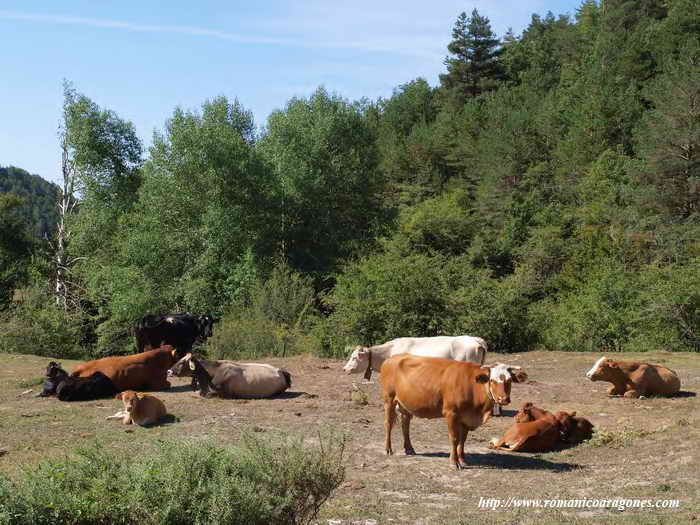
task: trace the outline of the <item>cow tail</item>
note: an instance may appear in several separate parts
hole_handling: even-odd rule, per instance
[[[289,372],[283,369],[280,370],[283,375],[284,376],[287,387],[285,388],[290,389],[292,385],[292,381],[291,376]]]

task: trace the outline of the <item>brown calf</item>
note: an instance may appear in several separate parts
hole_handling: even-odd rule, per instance
[[[380,370],[385,413],[385,446],[387,454],[392,454],[391,433],[395,420],[397,407],[401,417],[405,454],[415,454],[410,438],[410,424],[412,417],[427,418],[446,418],[451,446],[450,463],[458,469],[464,466],[464,445],[468,432],[489,421],[494,404],[505,405],[510,403],[511,382],[525,382],[528,376],[518,367],[510,367],[500,364],[490,367],[438,358],[412,356],[405,353],[386,359]]]
[[[578,444],[591,438],[593,433],[594,425],[588,420],[582,417],[576,416],[576,411],[569,414],[562,412],[558,412],[563,415],[559,419],[564,422],[564,427],[561,434],[562,439],[569,444]],[[516,423],[522,423],[531,422],[552,414],[545,410],[534,406],[531,402],[526,402],[514,417]],[[565,418],[567,414],[573,420],[571,421]]]

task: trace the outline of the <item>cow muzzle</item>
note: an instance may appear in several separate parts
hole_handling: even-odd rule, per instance
[[[509,405],[511,401],[509,396],[497,396],[496,398],[496,402],[500,405],[504,406],[505,405]]]
[[[170,369],[168,369],[166,374],[168,378],[169,377],[173,377],[175,376],[174,372]]]

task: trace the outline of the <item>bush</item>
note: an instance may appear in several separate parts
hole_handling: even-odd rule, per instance
[[[81,343],[85,337],[87,321],[80,313],[67,312],[55,306],[51,297],[38,288],[27,288],[17,294],[21,300],[0,317],[0,352],[6,353],[29,354],[66,359],[84,358],[90,354],[89,348],[81,347]]]
[[[257,358],[265,356],[284,356],[317,351],[320,346],[316,337],[310,334],[318,318],[318,313],[314,305],[314,290],[310,279],[291,270],[286,264],[282,263],[274,267],[268,280],[259,282],[253,287],[247,303],[236,305],[224,316],[208,343],[208,351],[211,357],[219,359]]]
[[[315,447],[304,446],[300,438],[280,441],[261,440],[245,433],[238,446],[224,448],[209,442],[161,442],[153,454],[126,455],[108,451],[97,445],[78,450],[75,457],[45,461],[26,469],[15,480],[0,476],[0,523],[8,525],[69,523],[110,525],[140,523],[144,525],[177,524],[299,524],[312,522],[323,504],[344,479],[343,457],[344,439],[325,438]]]

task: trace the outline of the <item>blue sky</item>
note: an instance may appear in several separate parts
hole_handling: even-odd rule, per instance
[[[63,78],[72,81],[77,89],[102,106],[133,122],[139,135],[148,146],[154,129],[161,129],[176,106],[195,110],[206,100],[221,94],[237,99],[254,113],[257,125],[263,125],[270,111],[282,107],[292,96],[307,96],[320,85],[349,99],[388,97],[394,88],[419,76],[436,86],[454,22],[461,11],[476,9],[491,20],[493,30],[501,37],[510,26],[517,34],[529,23],[532,13],[574,14],[581,0],[473,0],[469,2],[402,0],[336,2],[316,0],[241,2],[235,0],[198,2],[97,1],[0,0],[0,166],[14,165],[57,182],[61,173],[57,131],[61,115]]]

